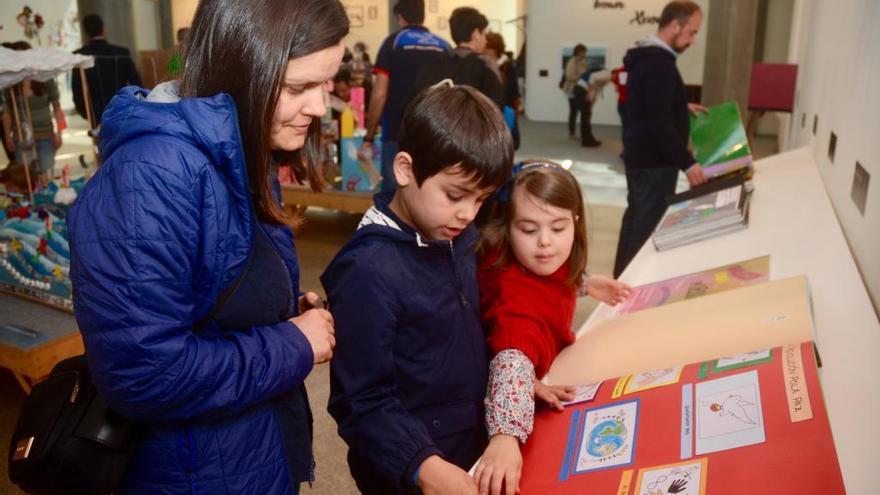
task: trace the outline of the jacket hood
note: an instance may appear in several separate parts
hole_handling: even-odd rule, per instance
[[[637,46],[628,50],[624,58],[624,66],[627,71],[631,71],[639,64],[647,60],[652,60],[664,57],[674,62],[676,57],[664,47],[651,43],[647,40],[642,42]]]
[[[176,88],[160,85],[152,92],[139,87],[129,86],[120,90],[113,98],[102,116],[99,144],[102,161],[106,161],[123,145],[146,135],[165,135],[185,141],[200,149],[221,172],[236,184],[235,190],[248,191],[246,168],[233,166],[236,161],[245,162],[239,133],[236,108],[231,96],[225,93],[203,98],[176,98]],[[153,92],[162,93],[161,98],[150,98]]]
[[[144,136],[168,136],[191,144],[207,156],[218,172],[227,178],[235,201],[245,218],[249,217],[250,204],[246,162],[240,137],[236,107],[230,95],[224,93],[202,98],[178,98],[176,82],[159,84],[153,91],[134,86],[124,87],[114,96],[102,116],[99,138],[99,149],[103,162],[109,160],[121,147]]]
[[[379,193],[374,196],[374,205],[364,215],[352,239],[344,246],[339,255],[365,241],[376,238],[411,245],[415,248],[449,250],[450,242],[446,240],[427,240],[418,232],[399,218],[389,207],[394,194],[393,190]],[[479,239],[479,235],[476,228],[471,223],[463,232],[452,241],[453,248],[456,253],[465,251],[474,247]]]

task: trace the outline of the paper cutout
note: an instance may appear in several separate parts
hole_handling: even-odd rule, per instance
[[[617,495],[628,495],[632,482],[633,470],[629,469],[622,472],[620,483],[617,491]]]
[[[683,367],[676,367],[650,371],[632,375],[628,379],[624,390],[624,394],[629,394],[649,389],[677,383]]]
[[[635,449],[636,433],[638,422],[638,400],[634,400],[585,411],[583,426],[579,443],[574,469],[575,474],[632,464]]]
[[[687,459],[693,456],[693,384],[687,383],[682,386],[681,433],[681,459]]]
[[[564,401],[560,403],[565,406],[586,402],[593,400],[602,382],[597,382],[590,384],[581,384],[575,386],[575,395],[573,399],[569,401]]]
[[[788,345],[782,349],[783,359],[783,363],[782,370],[791,422],[798,422],[814,418],[808,391],[806,387],[806,379],[804,373],[804,369],[801,349],[799,345]]]
[[[704,495],[706,491],[706,483],[708,471],[708,458],[703,458],[697,460],[659,466],[639,470],[635,493],[637,495],[666,495],[670,494],[681,495]]]
[[[757,371],[753,370],[748,372],[717,379],[697,384],[696,389],[697,432],[696,439],[696,451],[697,455],[765,442],[764,425]]]
[[[627,383],[629,379],[629,375],[621,378],[617,381],[611,396],[612,399],[620,398],[624,393]]]
[[[713,368],[713,372],[718,372],[725,371],[747,367],[772,361],[772,356],[771,349],[763,349],[761,350],[753,351],[728,357],[722,357],[715,362]]]

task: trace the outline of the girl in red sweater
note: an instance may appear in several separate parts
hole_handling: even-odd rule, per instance
[[[631,287],[602,275],[586,275],[587,239],[583,196],[575,177],[559,165],[545,161],[533,161],[514,166],[513,178],[498,192],[498,198],[484,227],[481,251],[483,262],[478,272],[483,322],[489,333],[488,339],[492,354],[486,403],[486,418],[490,442],[474,474],[481,493],[501,494],[503,484],[507,495],[517,492],[522,462],[519,446],[531,433],[536,397],[562,411],[561,401],[573,399],[573,387],[543,385],[540,381],[561,349],[573,342],[572,320],[577,296],[588,295],[613,306],[630,296]]]

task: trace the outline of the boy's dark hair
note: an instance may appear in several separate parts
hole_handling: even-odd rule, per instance
[[[531,160],[524,162],[525,168],[514,176],[504,188],[507,192],[507,199],[503,201],[496,199],[490,207],[489,217],[481,228],[482,238],[478,249],[484,258],[496,250],[500,250],[500,256],[492,266],[505,267],[514,256],[510,247],[510,224],[515,212],[514,189],[521,186],[532,196],[553,206],[571,211],[574,222],[574,236],[572,249],[567,261],[569,272],[566,283],[573,286],[577,286],[586,269],[588,257],[588,240],[587,236],[584,199],[579,183],[573,175],[558,164],[545,160]]]
[[[675,21],[682,25],[686,24],[692,15],[701,10],[698,4],[692,1],[686,0],[675,0],[667,4],[664,8],[660,16],[659,27],[662,28]]]
[[[96,14],[88,14],[82,20],[82,26],[84,31],[89,38],[93,38],[102,34],[104,30],[104,24],[102,18]]]
[[[483,30],[488,27],[488,19],[476,9],[471,7],[461,7],[454,9],[449,19],[449,23],[452,37],[454,42],[458,44],[470,41],[472,33],[476,29]]]
[[[403,117],[398,141],[399,151],[411,154],[416,182],[419,188],[425,180],[447,168],[460,164],[461,173],[476,180],[480,189],[494,189],[503,184],[510,174],[514,152],[512,139],[498,106],[477,90],[468,86],[453,86],[441,85],[427,88],[416,96],[409,104]]]
[[[577,56],[578,55],[582,53],[587,53],[587,47],[583,44],[579,43],[574,47],[573,51],[573,55]]]
[[[393,8],[393,12],[395,15],[399,15],[410,24],[420,25],[424,22],[425,12],[425,5],[424,0],[399,0]]]

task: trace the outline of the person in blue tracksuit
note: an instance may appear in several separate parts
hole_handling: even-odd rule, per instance
[[[301,482],[314,480],[311,414],[303,382],[315,364],[328,361],[334,344],[332,315],[316,307],[317,296],[299,291],[299,270],[289,222],[280,209],[275,164],[289,159],[316,188],[320,184],[317,163],[309,153],[319,142],[317,120],[325,111],[322,94],[339,68],[349,21],[339,0],[201,0],[193,22],[182,81],[160,85],[152,91],[127,86],[114,97],[103,116],[99,142],[103,164],[84,189],[69,214],[75,310],[95,384],[104,400],[118,412],[141,423],[141,438],[117,494],[296,494]]]
[[[477,493],[476,485],[466,471],[479,457],[487,443],[482,403],[486,389],[488,368],[485,335],[481,327],[475,253],[478,234],[472,222],[483,201],[510,175],[513,152],[512,139],[497,105],[470,86],[427,88],[412,101],[403,119],[394,171],[398,184],[397,192],[377,194],[374,205],[365,215],[352,239],[342,248],[321,277],[337,327],[337,346],[331,366],[331,394],[328,407],[349,447],[348,464],[359,489],[365,494],[428,493]]]

